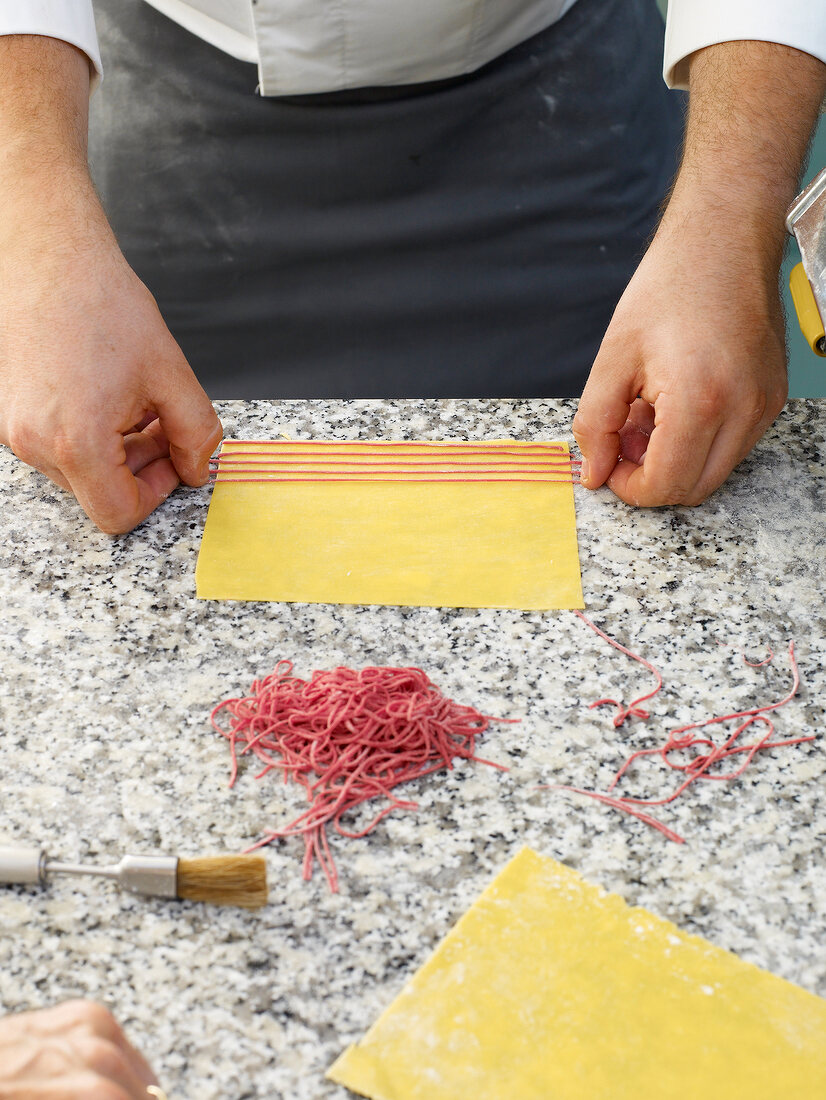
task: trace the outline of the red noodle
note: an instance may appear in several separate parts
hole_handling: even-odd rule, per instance
[[[347,838],[363,837],[394,809],[416,809],[417,803],[398,799],[391,790],[400,784],[452,766],[455,759],[467,759],[507,771],[504,766],[476,756],[475,739],[496,719],[445,697],[420,668],[372,667],[357,671],[341,667],[328,671],[315,671],[307,682],[292,675],[292,662],[280,660],[271,675],[253,683],[249,696],[226,699],[212,710],[211,725],[229,741],[232,761],[230,787],[237,781],[239,756],[254,754],[264,765],[257,778],[280,768],[286,783],[291,777],[305,788],[309,807],[288,825],[268,832],[247,851],[267,845],[277,838],[302,835],[304,842],[303,878],[310,879],[315,861],[321,866],[333,891],[337,890],[338,874],[328,843],[328,826]],[[341,819],[364,803],[377,798],[388,800],[365,827],[346,829]],[[222,711],[229,715],[227,729],[217,721]]]

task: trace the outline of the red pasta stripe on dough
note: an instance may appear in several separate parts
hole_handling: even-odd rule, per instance
[[[222,450],[217,454],[258,454],[295,453],[330,454],[343,453],[388,454],[395,450],[404,453],[416,453],[489,454],[493,448],[499,453],[506,453],[519,455],[529,453],[565,453],[565,447],[561,444],[534,442],[515,446],[504,443],[482,443],[471,441],[437,442],[433,441],[387,441],[383,442],[355,441],[249,440],[228,439],[223,441]],[[254,449],[242,451],[241,446]]]
[[[210,469],[214,476],[210,484],[309,482],[458,482],[537,482],[578,484],[580,459],[574,457],[558,444],[534,444],[521,448],[492,444],[484,447],[474,444],[389,443],[380,445],[365,443],[309,443],[262,440],[258,446],[226,440],[220,453],[210,460]]]
[[[566,484],[578,485],[580,480],[564,477],[538,477],[516,478],[512,477],[478,478],[443,477],[433,478],[400,477],[384,478],[372,476],[361,476],[332,477],[325,474],[312,477],[298,477],[292,476],[283,478],[266,476],[247,478],[229,477],[223,476],[209,483],[214,485],[221,484],[254,483],[260,484],[299,483],[305,482],[318,483],[328,483],[336,481],[351,483],[359,482],[366,483],[440,483],[444,484],[483,483],[503,483],[508,484],[521,483]]]
[[[451,769],[455,759],[467,759],[503,770],[508,768],[475,755],[476,738],[493,722],[519,721],[494,718],[445,697],[420,668],[369,667],[358,671],[343,667],[313,673],[308,681],[294,676],[292,662],[282,659],[269,676],[253,683],[249,696],[224,700],[212,710],[211,724],[230,744],[232,762],[230,787],[237,781],[239,757],[253,753],[264,765],[256,779],[280,768],[285,784],[291,778],[303,786],[310,806],[290,824],[267,833],[247,851],[270,844],[274,839],[302,835],[305,848],[303,876],[309,879],[317,859],[333,892],[338,889],[338,875],[329,845],[328,828],[348,838],[364,837],[393,809],[417,809],[417,803],[397,798],[391,791],[398,785],[442,769]],[[355,831],[344,826],[343,817],[374,798],[387,802],[367,825]]]

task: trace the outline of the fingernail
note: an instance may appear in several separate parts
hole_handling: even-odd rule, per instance
[[[589,476],[589,464],[587,459],[583,458],[581,463],[580,474],[580,479],[582,483],[587,483]]]

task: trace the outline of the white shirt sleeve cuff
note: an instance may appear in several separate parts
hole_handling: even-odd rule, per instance
[[[91,0],[0,0],[0,35],[23,34],[40,35],[63,40],[79,48],[88,56],[93,67],[92,78],[92,90],[96,87],[102,76],[102,67]]]
[[[826,5],[820,0],[669,0],[664,51],[664,77],[668,87],[683,89],[688,88],[688,57],[697,50],[720,42],[742,40],[754,40],[780,43],[810,54],[826,62]]]

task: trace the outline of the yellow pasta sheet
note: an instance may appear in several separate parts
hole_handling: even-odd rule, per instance
[[[345,1052],[327,1073],[331,1079],[372,1100],[780,1100],[826,1098],[826,1002],[774,976],[593,885],[567,867],[525,848],[492,883],[362,1040]]]
[[[569,451],[566,444],[501,441],[483,444],[427,443],[250,443],[232,441],[223,445],[196,571],[197,591],[200,598],[394,605],[543,609],[583,607]]]

